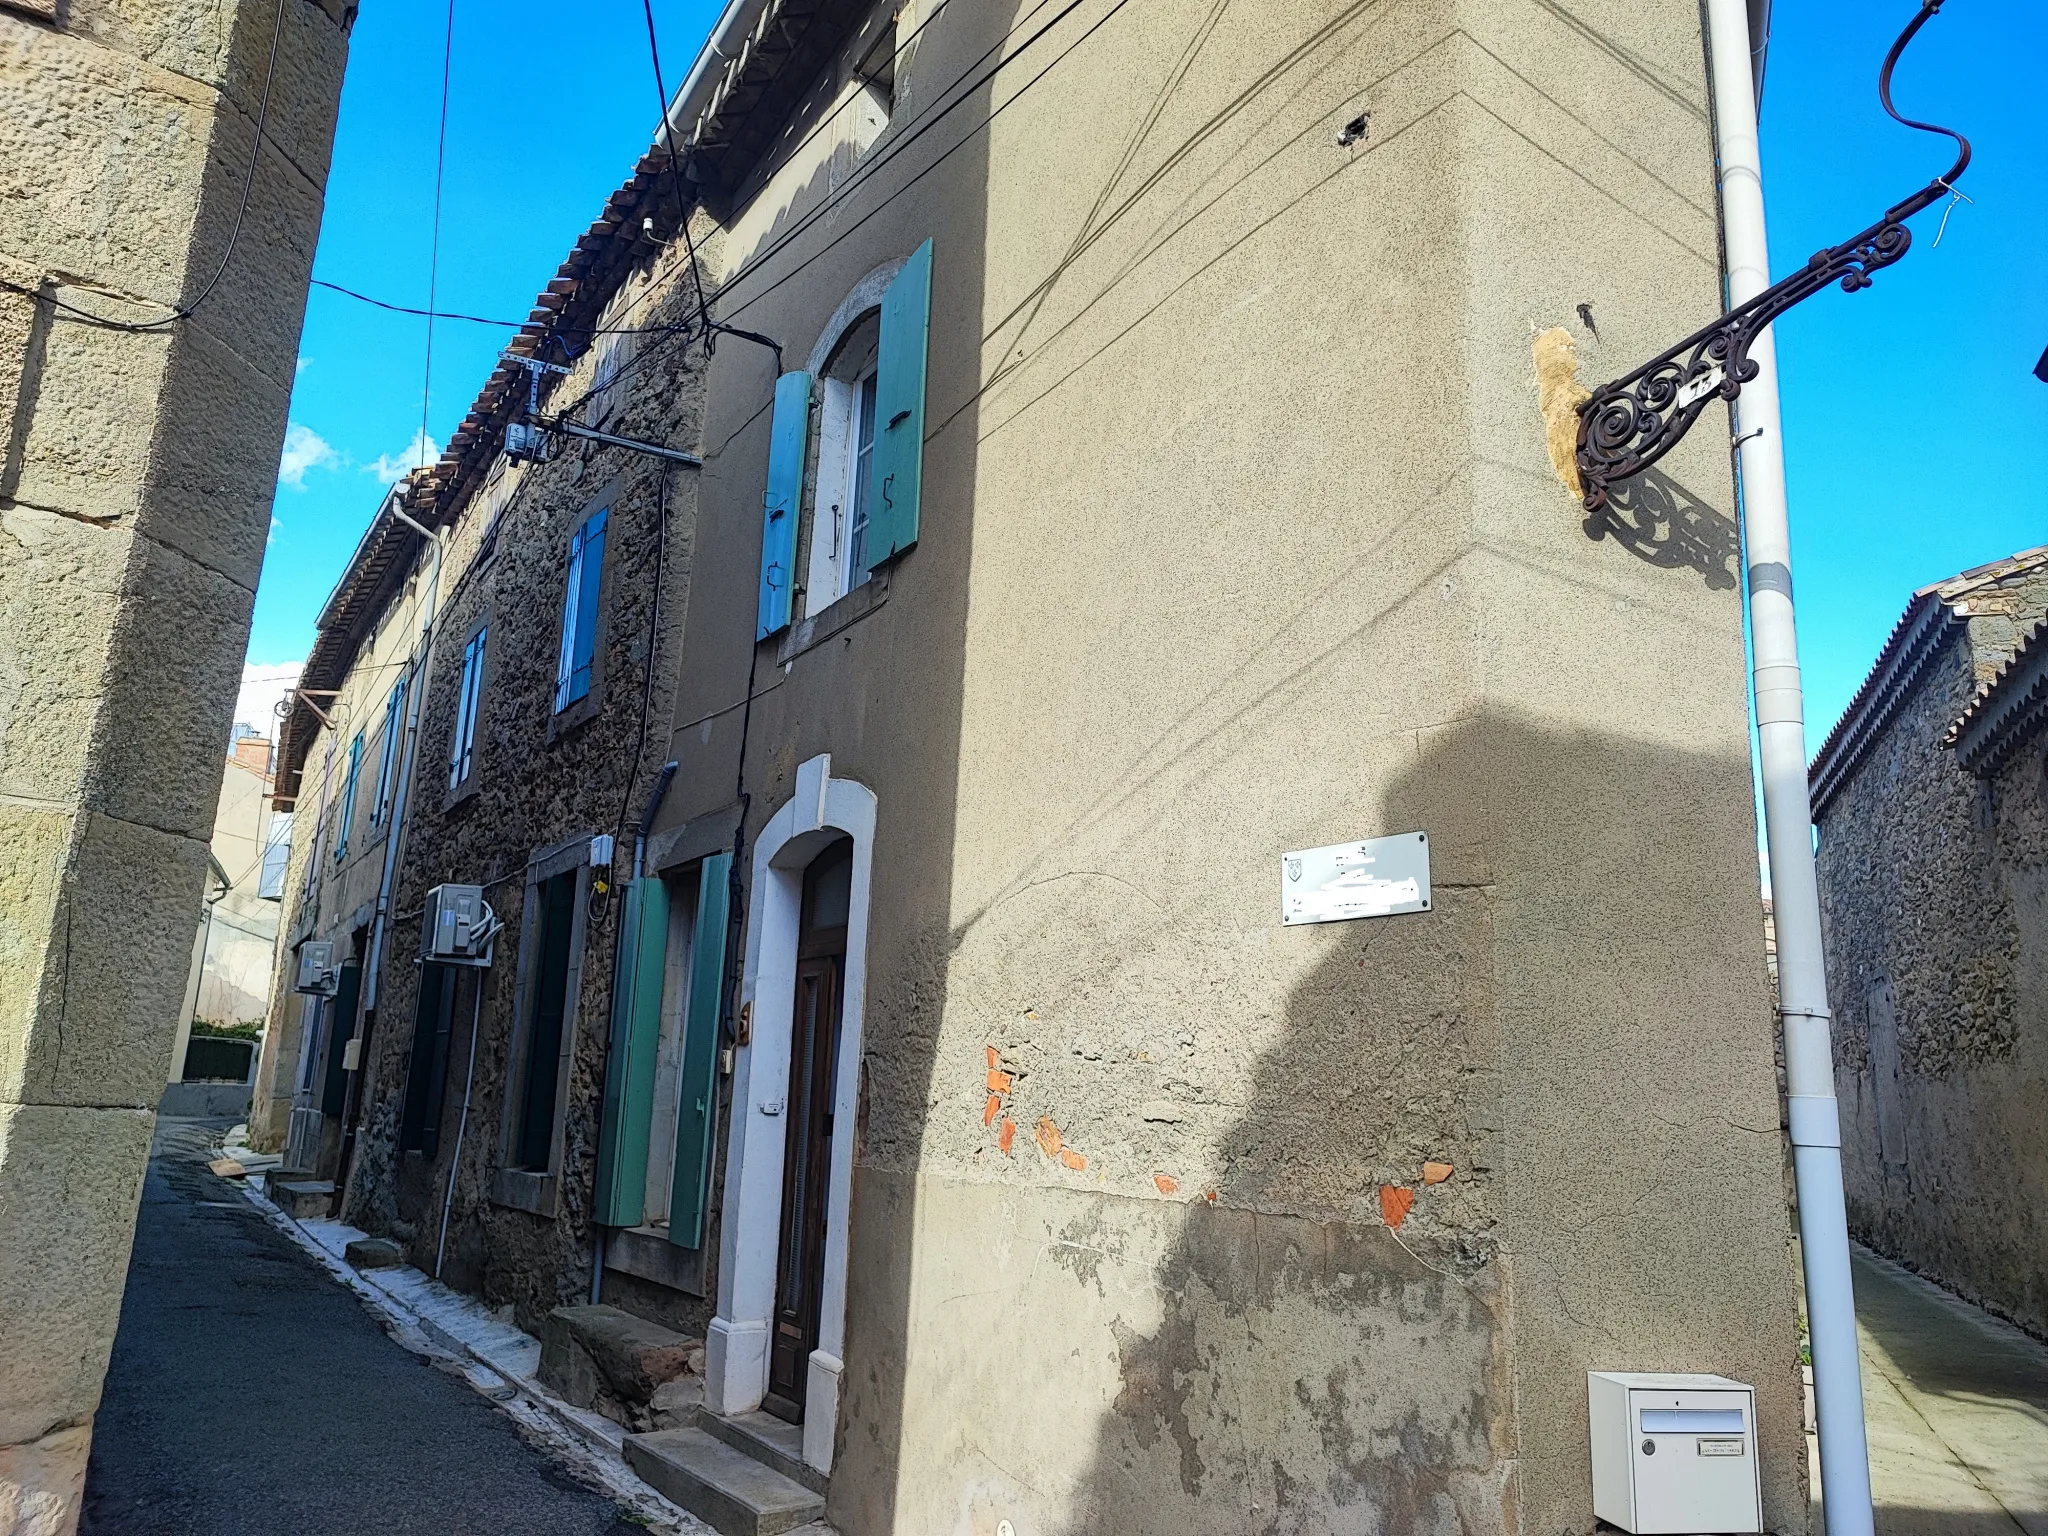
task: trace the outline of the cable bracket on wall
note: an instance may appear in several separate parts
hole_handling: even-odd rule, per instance
[[[1749,353],[1763,330],[1795,305],[1836,283],[1851,294],[1871,285],[1873,273],[1902,259],[1913,239],[1905,221],[1955,191],[1953,184],[1970,163],[1969,141],[1951,129],[1902,117],[1892,106],[1890,86],[1893,69],[1903,50],[1945,0],[1922,0],[1921,8],[1888,51],[1879,74],[1879,96],[1886,113],[1905,126],[1951,137],[1960,149],[1954,165],[1846,241],[1816,253],[1804,267],[1669,348],[1628,375],[1598,387],[1580,406],[1576,456],[1586,510],[1596,513],[1607,504],[1612,484],[1643,472],[1674,448],[1713,398],[1732,402],[1760,369]]]
[[[628,450],[701,470],[702,457],[647,441],[601,431],[540,410],[540,385],[545,374],[567,374],[568,367],[509,352],[503,358],[529,370],[529,390],[523,419],[506,424],[503,440],[506,455],[514,461],[545,462],[558,456],[564,436]]]

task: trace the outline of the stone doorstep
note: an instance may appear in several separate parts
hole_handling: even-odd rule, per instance
[[[632,1427],[651,1429],[646,1413],[660,1389],[682,1378],[702,1375],[704,1344],[609,1305],[558,1306],[546,1317],[541,1336],[540,1380],[547,1388],[578,1408],[595,1409]]]
[[[829,1479],[803,1460],[803,1429],[760,1410],[725,1416],[699,1410],[693,1425],[821,1496],[827,1492]]]
[[[280,1181],[272,1177],[265,1180],[267,1197],[283,1212],[297,1221],[322,1218],[327,1215],[335,1190],[334,1184],[327,1180],[298,1179]]]
[[[820,1518],[825,1510],[822,1496],[702,1428],[686,1428],[625,1437],[624,1456],[635,1472],[671,1501],[710,1524],[724,1536],[779,1536]]]

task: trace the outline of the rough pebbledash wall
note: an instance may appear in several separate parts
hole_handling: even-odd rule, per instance
[[[35,1533],[69,1531],[116,1319],[140,1181],[182,1000],[237,679],[266,532],[353,5],[324,0],[69,0],[45,20],[0,8],[0,209],[0,443],[0,1319],[0,1526]],[[278,64],[263,143],[254,134],[274,35]],[[70,311],[129,323],[162,322],[140,332],[97,324]],[[223,269],[246,190],[246,217]]]
[[[1970,774],[1941,743],[1944,734],[2048,604],[2048,580],[2036,575],[1969,598],[1968,619],[1820,816],[1818,860],[1851,1229],[1859,1239],[2039,1333],[2048,1327],[2048,1143],[2039,1114],[2048,1076],[2048,792],[2039,745],[2025,750],[1989,781]]]
[[[463,511],[449,534],[441,609],[392,904],[395,911],[375,1031],[366,1052],[361,1135],[344,1208],[350,1221],[403,1241],[414,1264],[434,1270],[443,1200],[454,1178],[443,1278],[495,1305],[512,1304],[520,1325],[536,1333],[549,1308],[587,1297],[592,1259],[590,1222],[621,881],[630,873],[631,835],[667,743],[676,656],[660,642],[684,617],[692,566],[697,471],[623,450],[573,443],[547,465],[503,466]],[[604,832],[620,838],[610,895],[593,893],[586,904],[580,987],[570,1001],[564,1041],[574,1061],[558,1112],[563,1125],[554,1210],[542,1214],[499,1202],[493,1190],[506,1159],[507,1095],[519,1089],[513,1056],[527,862],[536,855]],[[428,889],[443,882],[488,883],[486,897],[505,924],[490,971],[463,976],[453,1024],[436,1153],[399,1149],[400,1121],[414,1046],[421,908]],[[609,395],[605,430],[697,451],[701,358],[677,340],[643,336]],[[591,697],[557,716],[552,709],[570,534],[597,507],[609,508]],[[462,788],[450,790],[450,749],[464,648],[480,624],[489,626],[473,770]],[[673,281],[651,282],[648,262],[617,302],[636,327],[684,321],[694,295]],[[473,1096],[457,1162],[455,1143],[474,1017],[479,1018]],[[554,396],[556,409],[592,387],[596,358],[588,353]],[[642,1297],[640,1310],[689,1326],[690,1306],[674,1295]],[[658,636],[653,606],[663,504],[667,519]],[[640,753],[644,699],[647,751]]]

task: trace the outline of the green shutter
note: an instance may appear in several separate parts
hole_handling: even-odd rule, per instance
[[[918,537],[927,364],[932,247],[929,239],[912,255],[888,288],[882,305],[876,393],[876,439],[870,470],[865,558],[870,570],[915,543]]]
[[[693,940],[681,1063],[676,1141],[670,1204],[669,1242],[694,1250],[703,1244],[711,1172],[728,927],[731,854],[721,853],[703,859]]]
[[[789,624],[792,612],[792,580],[796,543],[796,525],[801,498],[808,438],[808,420],[812,381],[810,373],[800,371],[781,374],[775,389],[764,513],[758,608],[757,639],[765,639]]]
[[[645,1219],[644,1194],[665,965],[668,906],[666,887],[658,877],[645,877],[628,882],[620,928],[593,1220],[607,1226],[636,1227]]]

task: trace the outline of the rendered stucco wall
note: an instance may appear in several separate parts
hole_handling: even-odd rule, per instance
[[[1805,1529],[1795,1291],[1757,899],[1732,496],[1717,434],[1704,429],[1592,539],[1548,464],[1529,338],[1591,304],[1601,335],[1579,337],[1588,377],[1623,371],[1717,309],[1717,248],[1701,42],[1687,6],[1232,4],[1153,0],[1053,31],[914,150],[885,158],[985,57],[1006,56],[1040,25],[1013,6],[939,12],[898,60],[896,118],[838,212],[796,228],[841,183],[799,156],[711,245],[723,314],[804,354],[864,275],[934,240],[922,534],[869,612],[808,650],[759,662],[744,766],[755,830],[791,795],[796,765],[819,753],[878,796],[845,1370],[829,1513],[845,1532],[1428,1529],[1476,1533],[1590,1531],[1584,1371],[1595,1368],[1717,1370],[1758,1386],[1768,1528]],[[706,467],[672,751],[682,766],[661,827],[678,860],[728,835],[753,627],[771,369],[751,350],[720,348],[707,388]],[[1431,914],[1302,930],[1278,926],[1279,855],[1291,847],[1427,829],[1438,898]],[[1015,1139],[984,1120],[993,1048]],[[1047,1156],[1032,1134],[1044,1118],[1082,1162]],[[1384,1185],[1416,1198],[1397,1230],[1382,1218]],[[1341,147],[1338,129],[1369,108],[1367,140]]]
[[[0,15],[0,277],[95,314],[142,322],[196,296],[219,264],[241,195],[274,22],[282,27],[269,121],[233,263],[194,318],[138,334],[99,327],[39,302],[0,292],[0,299],[0,785],[0,1318],[0,1505],[23,1531],[70,1530],[90,1424],[116,1320],[136,1199],[183,991],[252,595],[260,566],[352,7],[298,0],[272,5],[76,1],[53,24]]]

